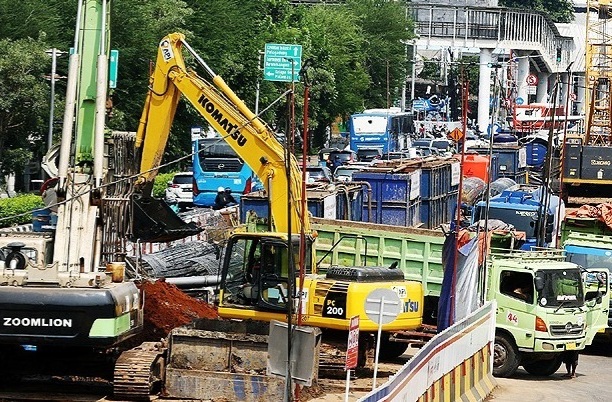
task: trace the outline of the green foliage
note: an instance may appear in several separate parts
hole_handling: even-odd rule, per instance
[[[136,131],[147,91],[151,62],[155,60],[158,43],[165,34],[177,31],[185,33],[189,43],[212,69],[223,78],[251,110],[255,109],[256,87],[260,90],[259,109],[264,120],[277,130],[284,131],[289,116],[286,99],[277,99],[287,90],[288,84],[263,80],[258,61],[266,43],[297,43],[303,46],[303,61],[313,61],[307,77],[310,88],[309,118],[311,130],[322,139],[326,128],[338,117],[369,107],[385,107],[388,98],[393,104],[402,97],[400,92],[407,69],[404,41],[410,39],[413,29],[406,16],[404,3],[384,0],[347,0],[344,4],[300,6],[293,5],[287,0],[262,0],[246,2],[239,0],[114,0],[111,4],[110,48],[119,50],[118,87],[110,91],[114,107],[106,125],[113,130]],[[44,51],[53,47],[66,51],[73,45],[77,0],[22,0],[18,6],[7,0],[0,0],[0,45],[4,46],[0,59],[0,156],[7,150],[33,150],[37,159],[45,148],[49,108],[49,83],[42,77],[49,73],[51,61]],[[190,127],[209,125],[187,102],[180,102],[162,163],[174,161],[190,152]],[[296,126],[302,132],[304,81],[295,85]],[[59,80],[56,87],[56,121],[60,122],[65,96],[65,81]],[[67,56],[57,59],[59,76],[67,75]],[[187,170],[188,160],[170,165],[169,170]],[[205,79],[207,74],[188,56],[188,61]],[[9,163],[11,169],[18,172],[17,163]],[[55,134],[62,128],[56,126]]]
[[[9,169],[3,166],[3,172],[11,171],[15,173],[14,166],[24,166],[17,163],[10,163],[9,158],[18,154],[24,156],[24,152],[17,152],[9,157],[9,150],[27,149],[46,132],[45,121],[48,115],[49,93],[47,85],[42,78],[49,59],[44,52],[45,44],[42,39],[35,40],[31,39],[7,40],[0,40],[0,46],[3,50],[0,54],[0,115],[0,160],[5,162],[7,166],[14,165]]]
[[[402,2],[382,0],[350,0],[346,3],[358,20],[358,24],[363,34],[364,46],[363,50],[364,63],[371,81],[371,90],[366,93],[364,101],[366,108],[393,106],[394,101],[401,98],[401,89],[408,70],[408,64],[405,53],[405,46],[403,42],[412,39],[412,26],[406,16],[405,6]]]
[[[545,12],[554,22],[561,23],[568,23],[574,20],[573,3],[571,0],[500,0],[499,5],[504,7],[528,9]]]
[[[168,181],[171,181],[175,173],[174,171],[170,173],[161,173],[156,176],[154,181],[153,190],[153,196],[159,198],[164,197],[165,191]]]
[[[26,166],[32,158],[32,152],[26,149],[22,148],[16,149],[8,149],[4,151],[3,156],[3,162],[0,167],[0,171],[3,175],[7,175],[14,172],[19,172],[24,171]]]
[[[44,206],[41,196],[33,194],[25,194],[10,198],[6,198],[0,199],[0,227],[7,227],[21,224],[32,223],[32,211],[36,209],[43,208]]]

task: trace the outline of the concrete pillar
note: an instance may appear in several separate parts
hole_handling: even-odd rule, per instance
[[[538,75],[538,80],[536,96],[536,103],[546,103],[549,101],[548,86],[550,74],[546,72],[539,72]]]
[[[569,73],[565,72],[561,74],[561,78],[560,76],[561,83],[560,90],[558,95],[557,104],[560,105],[565,105],[565,104],[570,92]]]
[[[585,106],[585,77],[586,76],[583,75],[576,77],[578,83],[577,87],[577,113],[579,114],[583,114],[587,112],[584,110]]]
[[[477,121],[480,131],[487,133],[487,128],[490,123],[489,113],[491,89],[491,69],[488,65],[492,60],[492,49],[480,49],[479,68],[479,82],[478,105],[478,112]]]
[[[526,57],[528,53],[516,51],[518,58],[517,81],[517,96],[523,98],[525,104],[529,103],[528,101],[527,84],[527,77],[529,74],[529,59]]]

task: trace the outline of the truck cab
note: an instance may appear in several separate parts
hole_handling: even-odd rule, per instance
[[[566,253],[566,260],[579,265],[589,270],[594,269],[604,269],[612,273],[612,236],[588,233],[572,232],[564,235],[563,247]],[[604,335],[608,338],[612,337],[612,300],[610,300],[607,311],[608,316],[607,327],[597,335],[601,338]]]
[[[512,376],[520,365],[530,374],[542,376],[554,374],[561,365],[561,353],[568,350],[581,350],[591,343],[596,332],[607,325],[603,311],[607,309],[609,298],[609,276],[607,271],[584,273],[579,265],[563,261],[565,255],[559,250],[523,252],[501,255],[491,254],[488,266],[488,284],[486,294],[487,300],[497,300],[497,320],[494,353],[494,375],[501,377]]]

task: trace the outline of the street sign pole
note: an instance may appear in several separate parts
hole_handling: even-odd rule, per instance
[[[382,328],[382,321],[384,310],[385,301],[385,297],[383,295],[380,301],[380,303],[377,338],[375,356],[373,382],[372,390],[376,389],[379,355],[380,347],[380,343]]]
[[[365,302],[365,312],[370,320],[378,324],[378,329],[376,345],[374,373],[372,390],[376,389],[378,363],[379,357],[381,333],[382,333],[382,325],[392,322],[397,318],[402,308],[402,302],[396,292],[390,289],[376,289],[369,293]]]
[[[359,316],[353,316],[350,321],[349,335],[348,336],[346,358],[345,365],[346,375],[345,398],[345,402],[348,402],[349,398],[350,379],[350,375],[351,369],[354,369],[357,365],[358,361],[359,345]]]

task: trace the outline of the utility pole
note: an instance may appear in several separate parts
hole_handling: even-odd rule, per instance
[[[55,48],[44,51],[52,57],[52,62],[50,78],[51,91],[50,96],[50,105],[49,122],[47,142],[47,151],[52,147],[53,135],[54,112],[54,108],[55,84],[57,78],[56,75],[57,57],[62,55],[66,53]]]
[[[258,72],[256,84],[256,89],[255,110],[255,115],[259,115],[259,107],[260,87],[260,73],[258,73],[262,70],[261,63],[261,58],[264,53],[262,51],[258,51]]]

